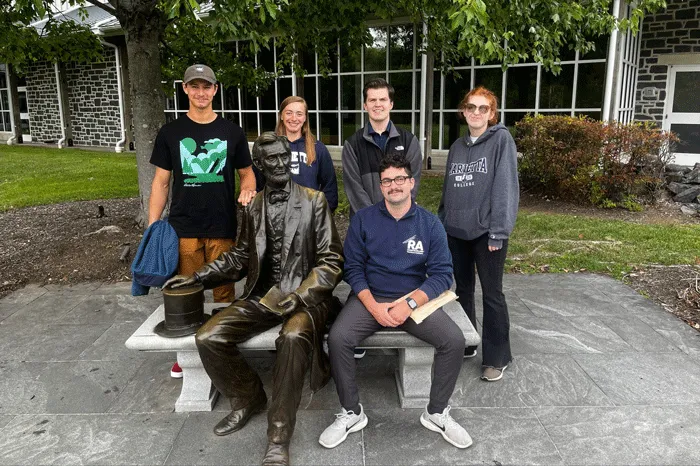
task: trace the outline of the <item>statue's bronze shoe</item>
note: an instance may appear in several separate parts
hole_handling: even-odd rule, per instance
[[[262,390],[257,398],[247,406],[237,410],[234,410],[217,424],[214,428],[214,433],[219,436],[224,436],[242,429],[253,415],[261,412],[265,409],[267,402],[267,398],[264,392]]]
[[[266,454],[262,462],[262,466],[289,466],[290,462],[289,457],[289,445],[269,442]]]

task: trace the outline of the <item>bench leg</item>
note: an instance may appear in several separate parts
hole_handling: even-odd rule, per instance
[[[183,372],[182,390],[178,399],[175,405],[175,412],[206,411],[212,411],[214,405],[218,396],[218,392],[213,386],[209,377],[204,369],[203,364],[197,351],[179,351],[177,354],[177,360]]]
[[[428,404],[432,377],[431,376],[433,360],[434,360],[434,348],[430,347],[423,347],[419,348],[401,348],[398,350],[399,354],[399,367],[396,373],[396,378],[397,386],[400,402],[402,408],[423,408]]]

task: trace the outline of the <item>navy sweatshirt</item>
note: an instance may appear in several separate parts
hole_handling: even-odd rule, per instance
[[[452,286],[452,260],[443,226],[435,215],[414,203],[405,216],[398,220],[392,218],[383,201],[360,210],[352,217],[344,245],[345,264],[344,279],[356,294],[368,288],[373,296],[397,299],[417,289],[423,290],[431,301]]]
[[[323,143],[319,141],[315,141],[316,158],[311,166],[307,165],[306,160],[305,138],[304,137],[290,143],[292,154],[291,161],[292,179],[298,184],[324,192],[331,211],[335,211],[338,205],[338,191],[336,174],[334,169],[333,164],[329,151]]]

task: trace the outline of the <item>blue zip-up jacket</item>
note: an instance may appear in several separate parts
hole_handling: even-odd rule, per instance
[[[131,266],[132,277],[132,296],[148,295],[150,287],[162,287],[166,280],[176,273],[179,259],[179,239],[173,227],[166,220],[158,220],[149,226],[144,233]]]
[[[397,299],[417,289],[423,290],[431,301],[452,286],[452,260],[445,231],[438,217],[414,203],[405,216],[398,220],[394,219],[387,209],[384,200],[376,204],[360,210],[352,217],[344,245],[345,264],[344,279],[351,287],[355,295],[367,288],[375,296]]]

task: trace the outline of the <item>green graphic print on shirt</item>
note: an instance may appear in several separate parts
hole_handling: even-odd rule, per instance
[[[197,145],[195,140],[191,138],[186,138],[180,141],[180,151],[182,170],[183,175],[187,175],[192,177],[184,180],[184,184],[215,183],[224,182],[223,169],[225,167],[227,158],[227,142],[216,138],[205,141],[203,146],[199,148],[203,151],[196,155]]]

